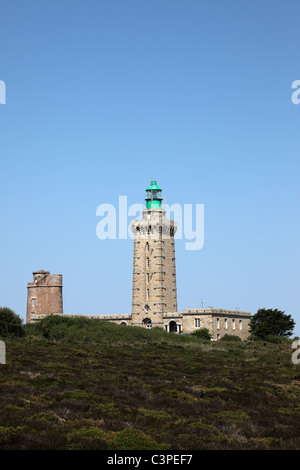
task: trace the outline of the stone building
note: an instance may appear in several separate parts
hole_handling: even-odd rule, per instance
[[[58,274],[51,274],[47,271],[40,270],[33,272],[33,282],[29,282],[27,286],[27,308],[26,319],[27,323],[36,319],[39,319],[46,315],[53,314],[63,314],[62,278],[62,275]]]
[[[177,297],[175,251],[175,242],[174,238],[177,226],[175,222],[166,218],[166,213],[162,206],[161,190],[156,181],[151,181],[150,185],[146,190],[146,206],[142,214],[142,218],[131,222],[131,228],[134,234],[133,265],[132,294],[132,310],[131,314],[115,315],[96,315],[87,317],[121,324],[147,328],[160,327],[168,332],[181,333],[190,333],[202,328],[207,328],[215,341],[226,334],[239,336],[244,341],[249,335],[249,324],[251,317],[251,313],[246,311],[218,309],[211,308],[188,309],[178,312]],[[48,314],[62,314],[62,276],[43,271],[34,272],[34,282],[28,284],[27,322],[38,320]]]

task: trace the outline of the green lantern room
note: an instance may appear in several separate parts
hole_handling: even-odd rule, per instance
[[[161,208],[162,198],[162,189],[158,186],[156,181],[151,181],[151,183],[146,190],[146,199],[145,197],[146,204],[146,208],[149,209],[159,209]]]

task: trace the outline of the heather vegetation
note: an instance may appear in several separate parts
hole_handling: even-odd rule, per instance
[[[287,339],[278,344],[264,341],[234,341],[231,337],[218,341],[212,341],[196,335],[180,335],[168,333],[158,328],[148,330],[136,327],[128,327],[86,318],[71,318],[51,316],[38,323],[24,326],[24,336],[5,339],[7,355],[6,365],[0,365],[0,449],[62,449],[157,450],[237,449],[300,449],[300,365],[293,365],[291,341]]]

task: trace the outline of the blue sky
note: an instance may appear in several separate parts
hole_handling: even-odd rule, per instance
[[[0,0],[0,79],[6,83],[6,105],[0,105],[0,136],[1,175],[0,196],[1,232],[0,305],[11,307],[25,320],[27,287],[34,270],[43,269],[64,275],[64,313],[99,314],[129,313],[131,308],[133,240],[98,240],[96,208],[103,203],[118,205],[118,196],[127,195],[128,205],[144,202],[144,191],[153,177],[161,185],[168,204],[205,204],[204,247],[197,251],[186,251],[185,240],[176,240],[178,309],[200,307],[203,298],[207,307],[248,310],[254,313],[260,308],[279,308],[296,320],[295,334],[300,335],[299,268],[299,205],[300,105],[292,104],[292,81],[300,80],[299,53],[300,32],[299,27],[300,5],[298,0],[206,0],[26,0]]]

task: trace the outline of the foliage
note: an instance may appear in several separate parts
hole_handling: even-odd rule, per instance
[[[24,336],[24,331],[23,327],[22,320],[14,311],[6,307],[0,307],[0,338],[7,338],[20,337]]]
[[[276,344],[288,344],[291,340],[284,336],[268,335],[265,337],[265,341]]]
[[[284,312],[277,309],[259,309],[256,314],[253,315],[250,321],[250,333],[252,339],[263,340],[268,340],[268,338],[281,337],[287,337],[291,336],[295,323],[291,316],[284,313]]]
[[[212,335],[211,334],[207,328],[201,328],[197,330],[196,330],[190,334],[193,336],[197,336],[195,337],[199,338],[207,340],[211,340],[212,339]]]
[[[226,334],[219,340],[222,341],[234,341],[241,342],[241,338],[240,337],[235,335],[230,335]]]
[[[70,317],[57,315],[48,315],[38,322],[25,325],[25,330],[27,337],[42,337],[51,341],[58,341],[88,343],[115,343],[119,341],[126,342],[126,341],[144,343],[154,342],[166,344],[181,344],[195,341],[197,338],[191,338],[191,335],[180,335],[167,333],[162,328],[156,327],[150,330],[138,327],[119,325],[106,321],[79,316]]]

